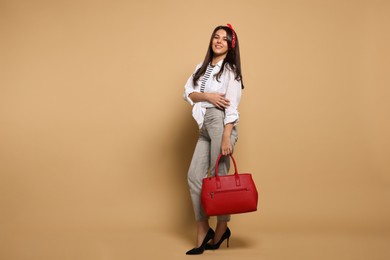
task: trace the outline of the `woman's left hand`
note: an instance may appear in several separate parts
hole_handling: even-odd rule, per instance
[[[232,146],[230,141],[230,137],[228,136],[223,136],[221,146],[221,152],[223,156],[224,154],[224,156],[232,154]]]

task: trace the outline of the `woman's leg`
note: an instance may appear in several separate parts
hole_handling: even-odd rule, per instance
[[[202,180],[207,174],[209,168],[210,162],[209,154],[210,144],[209,140],[203,135],[204,133],[203,128],[200,132],[200,136],[196,145],[188,173],[188,182],[192,203],[193,205],[197,229],[197,248],[201,245],[206,235],[209,228],[208,216],[205,213],[201,204],[201,198]]]
[[[207,233],[210,228],[208,220],[203,220],[205,221],[197,221],[196,227],[197,225],[197,246],[195,247],[200,247],[207,234]]]
[[[191,197],[194,210],[195,218],[196,222],[208,220],[208,216],[205,213],[202,207],[201,202],[201,198],[202,180],[207,174],[209,166],[209,142],[200,136],[195,149],[189,169],[188,174],[188,183]]]
[[[226,230],[227,230],[228,224],[227,226],[227,221],[223,220],[218,220],[217,223],[215,230],[215,234],[214,238],[213,243],[214,244],[218,243]]]

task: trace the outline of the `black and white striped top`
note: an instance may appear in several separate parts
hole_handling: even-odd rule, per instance
[[[212,66],[213,65],[209,64],[204,75],[203,75],[201,83],[200,92],[204,93],[206,83],[208,79],[209,79],[212,72],[215,66],[216,65]]]

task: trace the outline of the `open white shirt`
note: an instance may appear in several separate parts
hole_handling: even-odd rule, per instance
[[[211,93],[221,93],[225,94],[225,98],[230,101],[230,105],[225,110],[224,125],[231,123],[237,124],[239,120],[239,116],[238,107],[241,97],[242,90],[241,87],[241,81],[235,79],[235,73],[231,69],[230,70],[228,64],[225,68],[223,73],[218,82],[217,77],[213,77],[220,71],[223,61],[224,60],[220,60],[214,67],[212,71],[210,76],[206,82],[204,92]],[[199,129],[203,127],[204,116],[206,112],[206,108],[215,107],[214,105],[210,103],[205,101],[199,102],[194,103],[189,96],[192,92],[200,92],[200,88],[203,75],[198,81],[197,87],[193,85],[193,75],[191,75],[187,82],[185,86],[185,91],[183,96],[186,101],[193,106],[192,114],[198,125]],[[202,64],[198,64],[196,68],[194,73],[200,68]]]

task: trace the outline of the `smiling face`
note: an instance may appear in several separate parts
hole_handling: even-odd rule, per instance
[[[212,40],[212,44],[211,42],[213,53],[214,53],[214,57],[224,57],[227,55],[228,49],[227,33],[225,30],[221,29],[217,30]]]

